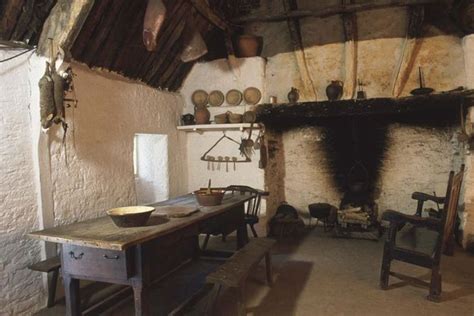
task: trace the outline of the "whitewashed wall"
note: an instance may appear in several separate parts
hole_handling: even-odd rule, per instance
[[[411,191],[422,190],[444,194],[448,171],[459,166],[464,159],[465,149],[455,141],[456,129],[442,131],[398,125],[392,125],[389,130],[389,144],[379,184],[382,191],[378,201],[381,210],[389,208],[411,213],[416,203],[410,199]],[[238,60],[242,65],[239,77],[230,71],[226,60],[196,65],[181,90],[187,103],[187,111],[191,113],[190,96],[195,89],[203,89],[209,92],[214,89],[226,90],[251,85],[263,88],[263,102],[267,102],[270,95],[278,96],[278,102],[286,102],[288,92],[293,85],[302,91],[302,101],[315,101],[307,91],[303,91],[305,86],[292,45],[287,22],[253,23],[247,25],[247,31],[264,37],[263,59],[258,57]],[[272,165],[282,170],[267,170],[266,185],[274,187],[268,181],[278,181],[285,187],[269,197],[273,206],[284,200],[294,204],[303,213],[307,213],[307,205],[316,202],[328,202],[338,205],[342,196],[334,189],[333,180],[325,167],[327,157],[319,145],[320,131],[316,128],[303,128],[286,132],[278,142],[283,155],[277,155],[281,161]],[[357,13],[358,39],[357,77],[366,84],[365,89],[368,97],[392,97],[392,83],[402,51],[408,17],[406,8],[392,8]],[[462,41],[458,36],[446,34],[434,26],[424,26],[423,39],[419,41],[413,69],[409,75],[406,85],[401,90],[401,96],[408,95],[410,91],[418,86],[418,66],[423,66],[426,84],[438,91],[445,91],[467,84]],[[304,49],[310,77],[316,91],[316,100],[326,100],[325,89],[331,80],[345,80],[346,68],[344,34],[341,16],[325,18],[306,18],[300,20]],[[203,185],[212,174],[206,171],[206,164],[198,160],[201,153],[217,139],[220,133],[188,134],[190,190]],[[298,1],[299,8],[316,9],[332,4],[330,2]],[[277,13],[284,10],[272,1],[262,1],[260,11]],[[226,111],[222,108],[210,108],[213,114]],[[219,182],[227,182],[225,174],[215,180]],[[261,62],[262,66],[245,67]]]
[[[226,163],[220,164],[220,170],[217,170],[218,164],[214,162],[214,172],[211,164],[208,171],[208,163],[200,160],[201,156],[223,135],[222,131],[207,131],[201,134],[193,132],[185,133],[187,137],[188,190],[192,191],[207,186],[208,179],[212,179],[213,186],[226,186],[234,184],[248,185],[260,189],[264,189],[264,171],[258,167],[259,154],[254,155],[251,163],[237,163],[235,172],[232,162],[228,166],[230,171],[226,172]],[[180,91],[186,103],[185,113],[195,113],[191,100],[192,93],[199,88],[209,92],[219,89],[225,95],[228,90],[235,89],[243,91],[248,87],[256,87],[265,93],[265,82],[264,78],[265,68],[265,60],[261,57],[237,59],[236,67],[231,69],[227,60],[223,59],[207,63],[199,63],[195,65],[183,85]],[[235,156],[241,159],[238,147],[235,143],[226,140],[219,144],[209,155],[218,156]],[[214,115],[227,112],[242,113],[250,107],[243,101],[240,106],[229,106],[225,103],[219,107],[209,107],[212,120]],[[242,136],[248,137],[248,134],[237,131],[225,131],[226,135],[240,142]],[[257,134],[254,130],[252,139],[256,139]]]
[[[25,238],[25,234],[38,228],[39,224],[38,217],[37,189],[34,182],[35,174],[35,166],[33,162],[33,149],[30,111],[31,107],[29,73],[31,65],[29,61],[30,53],[0,65],[0,213],[0,315],[26,315],[40,307],[44,302],[44,293],[41,274],[27,270],[28,265],[40,259],[41,248],[38,243]],[[0,59],[11,57],[20,51],[0,50]]]
[[[55,126],[47,132],[39,130],[39,95],[37,84],[44,71],[44,59],[34,56],[30,58],[26,55],[12,61],[0,64],[0,165],[0,205],[3,213],[0,217],[0,315],[30,315],[45,305],[46,299],[41,273],[29,271],[26,266],[41,259],[42,243],[29,240],[25,235],[44,226],[58,225],[103,215],[108,208],[135,204],[137,200],[133,172],[133,138],[135,133],[168,134],[169,195],[174,196],[187,192],[186,137],[175,129],[184,104],[180,95],[162,92],[139,83],[128,81],[119,76],[92,70],[78,64],[71,64],[77,76],[74,80],[78,102],[77,108],[67,108],[67,120],[69,127],[65,145],[62,141],[63,130]],[[0,50],[0,59],[14,54]]]
[[[182,110],[182,99],[178,94],[164,93],[141,84],[126,81],[121,77],[102,72],[91,71],[81,65],[73,64],[73,68],[77,75],[75,82],[76,91],[79,102],[77,109],[68,109],[70,129],[66,148],[61,144],[62,130],[58,129],[56,134],[57,140],[51,146],[52,179],[55,185],[54,204],[56,225],[103,214],[106,209],[116,206],[133,205],[136,201],[136,196],[133,169],[133,138],[135,133],[162,134],[168,135],[169,195],[174,196],[184,193],[186,188],[186,168],[185,137],[175,129]],[[65,154],[68,158],[66,166]]]

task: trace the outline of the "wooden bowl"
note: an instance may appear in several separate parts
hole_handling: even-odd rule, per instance
[[[214,206],[222,204],[222,202],[225,192],[225,190],[221,189],[212,189],[211,187],[211,193],[209,194],[207,193],[207,189],[202,189],[195,191],[194,190],[194,195],[199,205],[204,206]]]
[[[228,115],[228,118],[230,123],[242,123],[242,121],[243,115],[241,114],[232,113]]]
[[[131,206],[127,207],[123,207],[111,209],[106,211],[106,212],[111,218],[116,226],[121,227],[130,227],[145,226],[152,212],[155,211],[155,208],[146,206]]]

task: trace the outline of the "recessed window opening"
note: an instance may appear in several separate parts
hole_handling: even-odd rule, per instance
[[[133,159],[133,163],[135,179],[135,185],[137,196],[137,200],[138,204],[147,204],[162,201],[168,199],[169,195],[169,182],[168,159],[168,136],[160,134],[135,134],[134,138]]]

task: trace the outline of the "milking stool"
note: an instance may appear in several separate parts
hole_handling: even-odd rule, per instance
[[[324,203],[315,203],[308,205],[308,207],[310,215],[310,219],[309,223],[311,227],[311,219],[315,217],[317,221],[316,224],[317,225],[319,221],[323,222],[324,233],[330,230],[327,225],[328,220],[331,212],[332,207],[330,204]]]

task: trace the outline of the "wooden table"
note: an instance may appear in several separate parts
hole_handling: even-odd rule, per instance
[[[136,315],[149,315],[149,306],[148,289],[151,283],[173,270],[181,264],[199,256],[198,234],[205,228],[215,226],[228,231],[237,230],[237,248],[241,247],[249,240],[244,220],[245,202],[253,196],[237,195],[225,195],[222,205],[210,207],[199,207],[200,211],[187,217],[166,219],[161,216],[152,216],[146,226],[129,228],[117,228],[108,216],[34,232],[28,235],[33,238],[62,244],[61,258],[62,272],[65,290],[67,315],[80,315],[79,279],[91,280],[133,286]],[[157,206],[176,205],[183,206],[197,205],[193,196],[190,194],[152,205]]]

